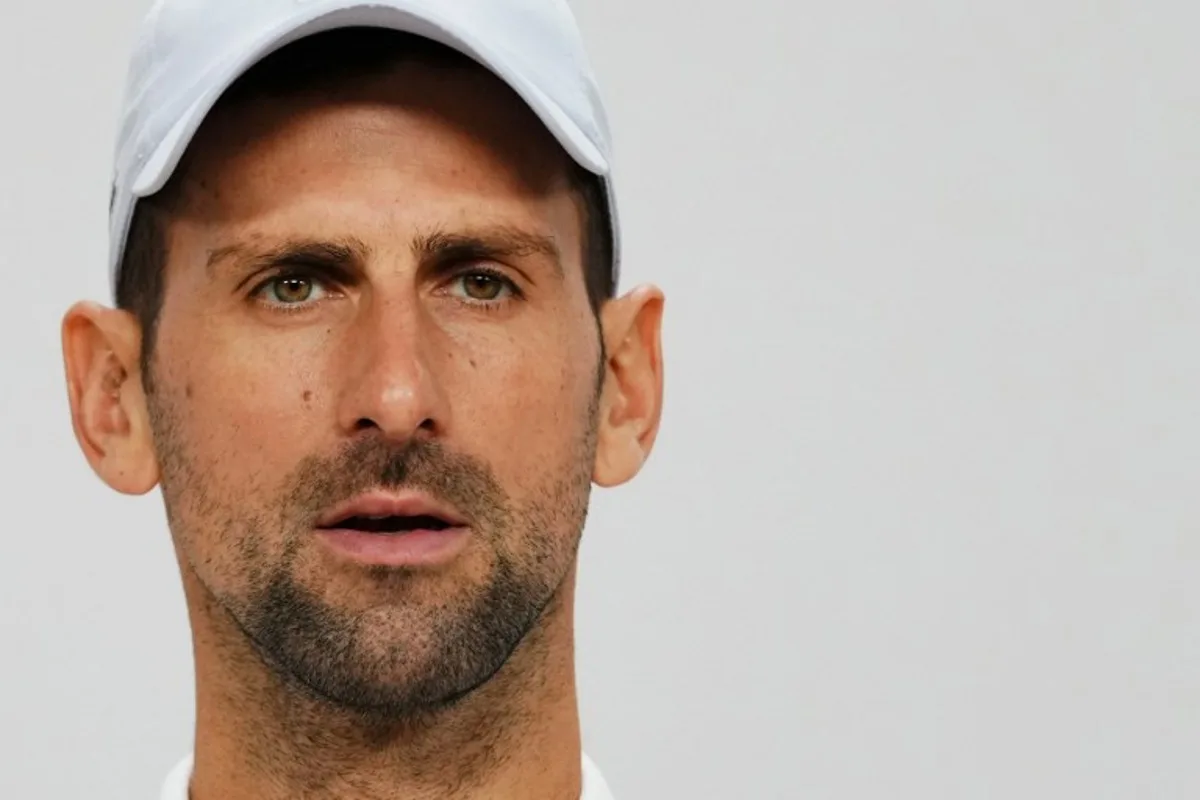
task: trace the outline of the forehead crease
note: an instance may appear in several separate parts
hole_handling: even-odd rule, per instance
[[[244,245],[235,243],[212,248],[207,251],[206,268],[211,272],[218,263],[224,260],[241,255],[245,252],[246,248]]]

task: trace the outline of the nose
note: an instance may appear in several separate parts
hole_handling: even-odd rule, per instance
[[[441,435],[449,422],[449,404],[428,351],[433,347],[425,333],[430,330],[415,299],[395,298],[386,301],[376,298],[365,304],[348,334],[338,412],[339,423],[348,436],[372,429],[393,441],[404,442],[414,437]]]

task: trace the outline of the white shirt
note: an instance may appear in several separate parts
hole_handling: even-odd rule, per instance
[[[193,756],[188,754],[169,774],[163,786],[160,800],[189,800],[188,790],[193,764]],[[582,791],[580,800],[613,800],[607,785],[595,764],[584,754],[582,758]]]

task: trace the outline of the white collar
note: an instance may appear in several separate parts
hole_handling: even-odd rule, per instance
[[[193,757],[190,753],[172,769],[163,785],[161,800],[189,800],[188,788],[193,766]],[[596,765],[584,754],[582,758],[582,791],[580,800],[614,800],[604,779]]]

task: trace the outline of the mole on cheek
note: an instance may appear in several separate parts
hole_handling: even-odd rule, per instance
[[[311,390],[305,390],[303,393],[302,398],[305,403],[309,403],[311,401],[313,393]]]
[[[190,399],[193,395],[193,387],[190,382],[185,385],[185,396]]]

